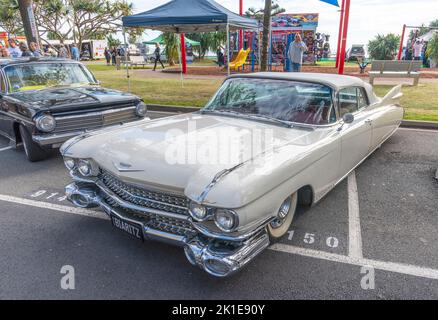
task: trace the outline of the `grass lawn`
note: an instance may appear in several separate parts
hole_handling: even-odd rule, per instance
[[[405,119],[410,120],[438,121],[438,83],[425,83],[418,86],[419,87],[407,86],[403,86],[403,91],[404,95],[401,101],[401,105],[406,109]],[[382,97],[394,86],[382,85],[378,85],[374,87],[377,95]]]
[[[191,106],[200,107],[204,106],[215,92],[222,82],[222,79],[185,79],[183,86],[179,78],[147,78],[137,74],[131,76],[131,92],[143,98],[146,103],[155,104],[183,106]],[[413,120],[438,121],[438,83],[424,83],[417,87],[407,86],[403,87],[404,96],[401,102],[406,111],[405,119]],[[100,80],[103,86],[123,91],[128,91],[128,85],[124,70],[117,71],[114,67],[110,66],[93,64],[88,66],[93,72],[98,80]],[[377,95],[382,97],[394,86],[384,85],[376,85],[375,90]]]
[[[168,78],[145,78],[138,75],[131,75],[131,92],[139,96],[146,102],[144,103],[167,105],[203,107],[220,85],[223,80],[185,79],[183,85],[178,78],[166,79]],[[112,71],[107,71],[100,69],[107,66],[99,66],[99,71],[93,71],[97,79],[101,81],[102,86],[123,91],[128,91],[128,84],[124,70],[116,71],[114,67],[108,67]]]

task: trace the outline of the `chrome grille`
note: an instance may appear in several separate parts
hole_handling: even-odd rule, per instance
[[[58,133],[78,130],[95,129],[116,124],[130,122],[140,118],[136,115],[136,107],[133,106],[128,107],[102,111],[83,113],[77,115],[59,116],[55,116],[57,125],[54,132]]]
[[[142,212],[130,209],[120,207],[113,199],[107,195],[103,195],[105,202],[114,208],[118,209],[120,213],[126,217],[139,222],[153,229],[181,236],[191,237],[195,236],[197,232],[188,220],[174,218],[162,216],[157,214],[147,213]]]
[[[110,190],[123,200],[138,206],[183,215],[188,215],[188,211],[187,207],[188,201],[184,196],[181,196],[154,191],[128,184],[120,180],[105,170],[102,169],[98,179]]]

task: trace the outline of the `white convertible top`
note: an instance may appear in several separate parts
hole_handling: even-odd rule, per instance
[[[351,76],[333,74],[317,73],[311,73],[271,72],[261,72],[259,73],[231,75],[229,78],[252,78],[273,79],[299,81],[306,82],[319,83],[330,87],[336,90],[348,87],[363,87],[367,92],[371,104],[378,102],[379,98],[374,94],[372,86],[359,78]]]

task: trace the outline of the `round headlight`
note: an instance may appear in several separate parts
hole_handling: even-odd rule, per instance
[[[193,218],[198,221],[202,221],[203,220],[207,217],[208,213],[207,208],[194,202],[190,202],[189,207],[189,212],[192,217]]]
[[[72,170],[76,167],[76,163],[74,159],[70,158],[64,158],[64,163],[68,170]]]
[[[230,232],[234,231],[237,227],[239,223],[237,214],[234,211],[230,210],[218,209],[215,214],[215,223],[219,229],[226,232]]]
[[[80,160],[78,163],[78,171],[84,176],[91,176],[93,169],[90,161],[88,160]]]
[[[55,118],[50,115],[41,115],[36,118],[35,121],[36,126],[39,131],[46,132],[46,133],[54,131],[56,127],[56,122]]]
[[[140,102],[137,106],[136,108],[136,112],[137,116],[141,117],[145,117],[147,112],[147,106],[144,102]]]

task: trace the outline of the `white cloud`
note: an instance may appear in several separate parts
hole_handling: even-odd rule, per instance
[[[355,44],[367,44],[369,40],[379,33],[382,34],[393,33],[400,34],[402,29],[403,24],[414,25],[428,24],[432,20],[438,19],[438,0],[351,0],[351,8],[350,25],[348,39],[348,45]],[[320,18],[319,31],[331,35],[332,48],[335,48],[338,35],[339,21],[339,15],[338,8],[322,2],[318,0],[308,0],[304,1],[294,0],[279,0],[278,3],[290,13],[320,13]],[[145,11],[168,2],[167,0],[133,0],[136,13]],[[217,2],[235,12],[238,12],[239,0],[218,0]],[[264,0],[244,0],[245,9],[251,7],[259,8],[264,6]],[[155,36],[156,32],[148,32],[148,38]]]

